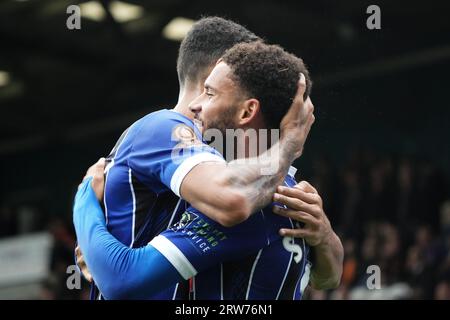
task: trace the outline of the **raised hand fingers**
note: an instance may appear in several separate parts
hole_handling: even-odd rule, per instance
[[[322,204],[322,200],[320,196],[317,192],[315,193],[308,192],[299,187],[296,186],[291,188],[289,187],[279,186],[277,189],[277,193],[291,198],[295,198],[302,201],[307,203],[308,204],[318,205],[321,206]],[[292,209],[296,209],[300,210],[302,209],[298,208],[291,207]],[[297,203],[299,202],[292,201],[291,202],[299,204]],[[286,198],[282,198],[283,201]]]
[[[304,103],[303,96],[305,92],[306,88],[306,80],[304,75],[300,72],[300,79],[298,82],[298,87],[297,92],[289,109],[287,113],[283,119],[288,122],[297,123],[304,123],[301,121],[305,121],[308,119],[304,115],[304,107],[303,109]]]
[[[311,215],[307,213],[300,211],[296,211],[294,210],[281,208],[277,206],[273,206],[273,212],[281,216],[282,216],[293,219],[293,220],[305,223],[306,224],[316,224],[317,220]]]
[[[318,191],[308,182],[304,180],[303,180],[293,187],[305,191],[303,192],[312,193],[318,194]]]
[[[282,236],[288,236],[296,238],[307,238],[312,236],[312,234],[310,231],[303,229],[297,228],[299,229],[281,229],[279,230],[279,234]]]
[[[102,176],[105,166],[105,158],[100,158],[97,162],[89,167],[83,179],[83,180],[89,177]]]
[[[80,247],[78,246],[76,246],[75,251],[75,253],[78,260],[78,257],[82,255],[81,252]]]
[[[303,73],[300,73],[298,84],[298,88],[296,94],[295,99],[301,99],[302,103],[304,99],[304,94],[306,90],[306,79]]]
[[[89,177],[93,177],[92,182],[92,186],[96,195],[97,198],[100,202],[103,198],[104,186],[104,173],[106,161],[105,158],[100,158],[97,162],[88,169],[84,178],[82,179],[84,180]]]

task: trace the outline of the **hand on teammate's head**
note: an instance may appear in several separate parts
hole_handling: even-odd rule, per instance
[[[295,158],[300,157],[303,152],[303,148],[310,131],[311,127],[315,120],[314,113],[314,106],[309,96],[304,102],[304,95],[306,88],[306,82],[304,74],[300,74],[300,79],[298,83],[298,90],[289,110],[280,123],[281,137],[282,139],[288,137],[298,145],[298,149],[295,155]]]

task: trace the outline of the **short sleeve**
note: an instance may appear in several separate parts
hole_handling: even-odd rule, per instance
[[[170,189],[180,197],[180,186],[185,176],[198,164],[209,161],[224,162],[222,155],[213,148],[203,142],[200,133],[191,120],[173,111],[166,110],[163,112],[159,112],[148,118],[144,119],[132,142],[132,148],[128,163],[130,167],[139,180],[153,187],[155,179],[161,182],[163,186]]]

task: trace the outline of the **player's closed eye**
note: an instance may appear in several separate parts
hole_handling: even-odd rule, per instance
[[[211,92],[207,91],[205,91],[205,93],[208,97],[210,99],[214,96]]]

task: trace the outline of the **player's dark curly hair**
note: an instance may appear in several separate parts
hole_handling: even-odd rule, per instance
[[[297,91],[300,72],[304,74],[306,79],[306,89],[304,97],[305,99],[310,93],[312,83],[310,79],[308,70],[301,59],[287,52],[279,46],[265,44],[261,42],[255,42],[251,43],[245,43],[236,45],[225,53],[222,59],[232,70],[232,80],[236,81],[248,96],[259,100],[261,107],[261,111],[268,128],[278,128],[283,117],[287,112]]]
[[[212,67],[224,53],[228,49],[239,43],[247,43],[261,39],[241,25],[229,20],[224,19],[220,17],[212,16],[214,17],[205,17],[196,22],[186,36],[180,45],[177,63],[177,69],[179,81],[181,86],[185,85],[186,80],[193,81],[198,81],[201,77],[206,77],[208,68]]]

